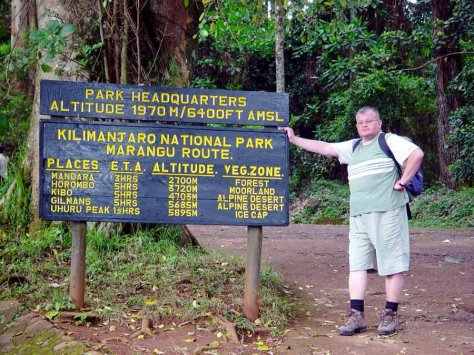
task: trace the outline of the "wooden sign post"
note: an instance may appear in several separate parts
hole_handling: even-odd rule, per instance
[[[262,231],[263,225],[289,225],[288,194],[289,160],[287,136],[275,127],[288,125],[288,95],[279,93],[163,88],[123,85],[73,82],[41,81],[40,114],[53,116],[120,119],[120,122],[95,122],[79,120],[42,120],[40,124],[40,217],[47,220],[72,221],[73,241],[70,293],[76,308],[84,308],[85,252],[86,228],[84,221],[97,221],[176,224],[215,224],[248,226],[248,243],[244,307],[246,316],[254,321],[258,316],[258,303]],[[182,122],[194,125],[168,125],[169,122]],[[140,125],[127,120],[141,121]]]
[[[248,237],[246,257],[245,279],[244,302],[244,314],[249,321],[253,322],[259,317],[259,293],[260,277],[261,255],[263,230],[262,227],[248,227]]]
[[[70,279],[70,289],[69,291],[71,299],[76,308],[80,309],[84,308],[85,302],[84,298],[85,288],[85,272],[86,262],[85,258],[86,250],[86,222],[71,222],[72,236],[71,264]]]

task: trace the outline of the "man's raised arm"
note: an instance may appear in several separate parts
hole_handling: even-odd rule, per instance
[[[288,136],[289,142],[307,151],[315,153],[326,156],[338,157],[338,153],[336,152],[331,144],[323,141],[308,139],[296,136],[292,128],[288,127],[283,127],[279,129],[286,131]]]

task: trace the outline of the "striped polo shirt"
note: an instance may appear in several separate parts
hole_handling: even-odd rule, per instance
[[[352,147],[355,140],[338,143],[333,143],[333,146],[338,153],[340,162],[348,164],[348,175],[350,190],[350,216],[356,216],[366,213],[377,212],[382,212],[397,209],[408,202],[408,194],[404,191],[400,192],[393,189],[395,182],[398,178],[398,173],[394,162],[382,150],[379,145],[377,137],[370,142],[359,144],[354,152],[352,152]],[[411,153],[417,146],[409,142],[410,147],[405,150]],[[396,135],[396,138],[404,139]],[[409,153],[405,153],[405,159]]]

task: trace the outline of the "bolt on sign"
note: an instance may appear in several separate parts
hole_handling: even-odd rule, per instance
[[[271,93],[226,91],[222,90],[172,89],[106,84],[96,84],[43,81],[41,85],[41,113],[56,116],[62,115],[51,108],[62,110],[74,108],[75,112],[63,111],[64,116],[83,116],[81,105],[72,103],[86,99],[91,105],[85,116],[97,117],[99,104],[114,104],[113,118],[141,120],[147,121],[156,120],[148,111],[140,118],[133,114],[133,105],[143,105],[134,101],[133,97],[157,97],[167,112],[159,121],[175,121],[175,117],[169,114],[173,106],[164,106],[163,99],[178,93],[175,109],[185,114],[177,121],[201,123],[190,126],[169,124],[94,122],[66,120],[42,120],[40,124],[40,216],[46,220],[103,221],[180,224],[217,224],[254,226],[273,225],[289,225],[288,200],[288,144],[285,133],[272,128],[249,129],[245,128],[206,126],[202,123],[222,123],[208,117],[217,117],[218,110],[241,110],[240,119],[234,112],[225,123],[249,124],[249,117],[260,112],[267,112],[262,117],[273,117],[283,120],[259,121],[260,125],[287,125],[288,113],[281,107],[287,105],[288,97],[279,93],[274,98]],[[189,113],[200,110],[207,115],[189,118]],[[186,100],[199,102],[198,106],[187,106]],[[117,105],[121,100],[124,106],[117,112]],[[259,95],[264,103],[259,106]],[[116,115],[123,110],[124,116]]]

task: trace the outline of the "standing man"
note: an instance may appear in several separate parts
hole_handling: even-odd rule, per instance
[[[2,183],[4,179],[6,179],[8,175],[8,170],[7,159],[4,154],[4,147],[1,143],[0,146],[0,183]]]
[[[367,270],[377,269],[380,276],[385,276],[386,303],[381,315],[381,322],[378,328],[378,334],[387,335],[395,333],[397,325],[397,311],[404,282],[404,274],[409,268],[409,241],[408,220],[406,206],[409,198],[405,188],[418,169],[422,161],[424,154],[418,146],[395,134],[387,134],[385,138],[398,163],[404,167],[403,175],[399,177],[394,161],[385,154],[378,144],[378,137],[381,132],[382,123],[378,110],[372,107],[363,107],[356,113],[356,125],[361,142],[353,152],[354,139],[338,143],[331,143],[298,137],[290,127],[284,127],[290,142],[308,151],[322,155],[336,157],[343,164],[348,164],[348,175],[350,190],[349,261],[350,271],[348,283],[351,313],[345,324],[339,327],[338,334],[343,335],[365,332],[367,328],[364,316],[364,300],[368,281]]]

